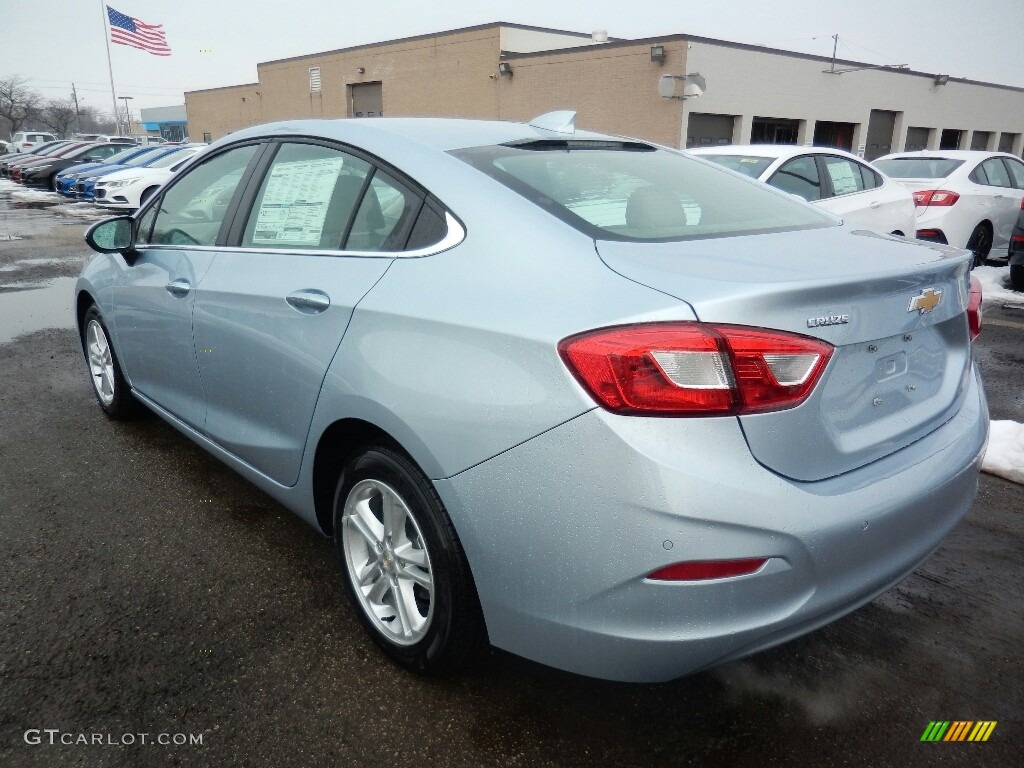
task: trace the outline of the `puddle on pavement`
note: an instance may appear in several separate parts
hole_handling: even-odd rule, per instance
[[[7,343],[22,335],[50,328],[74,328],[74,287],[77,278],[63,277],[55,279],[43,287],[12,291],[0,292],[0,343]]]

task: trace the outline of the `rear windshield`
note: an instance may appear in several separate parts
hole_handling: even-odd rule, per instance
[[[755,179],[760,177],[764,170],[773,162],[775,158],[746,155],[724,154],[707,154],[701,153],[698,157],[704,160],[710,161],[729,169],[743,174]]]
[[[835,222],[802,203],[680,154],[637,143],[571,140],[521,143],[456,150],[451,153],[596,240],[669,241],[833,226]]]
[[[895,178],[912,178],[935,179],[945,178],[957,168],[962,165],[964,161],[944,158],[897,158],[876,160],[873,164],[889,176]]]

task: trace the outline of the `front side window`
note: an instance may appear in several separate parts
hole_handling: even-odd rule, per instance
[[[286,143],[280,147],[262,183],[247,222],[242,241],[242,247],[337,250],[341,248],[344,237],[371,168],[364,160],[332,148],[312,144]]]
[[[834,221],[800,204],[766,190],[762,186],[685,155],[639,143],[615,141],[557,140],[459,149],[450,153],[511,189],[569,225],[598,240],[643,241],[666,241],[834,226]]]
[[[232,149],[217,155],[187,172],[161,196],[149,244],[214,246],[222,223],[236,189],[258,145],[249,145]]]
[[[864,191],[865,187],[860,164],[846,158],[835,156],[823,156],[822,158],[834,195],[840,196]]]
[[[1018,189],[1024,189],[1024,163],[1018,160],[1004,157],[1002,159],[1008,169],[1013,182],[1013,186]]]
[[[808,201],[818,200],[822,198],[821,182],[815,158],[809,155],[796,158],[784,163],[768,181],[769,185],[781,190],[798,196]]]

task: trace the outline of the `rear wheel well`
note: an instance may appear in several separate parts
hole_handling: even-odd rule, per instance
[[[401,446],[386,432],[373,424],[359,419],[343,419],[332,424],[325,430],[318,443],[314,459],[313,480],[314,503],[318,523],[323,532],[329,536],[333,534],[333,498],[340,472],[351,456],[364,446],[373,443],[383,443],[401,451]]]

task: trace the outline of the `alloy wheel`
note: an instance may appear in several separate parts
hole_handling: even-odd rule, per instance
[[[115,395],[115,377],[113,360],[110,345],[103,327],[97,320],[93,319],[88,323],[86,335],[86,344],[90,371],[93,384],[98,397],[103,405],[109,406],[113,403]]]
[[[434,584],[430,559],[420,527],[406,502],[392,487],[376,479],[366,479],[355,484],[346,497],[342,519],[342,549],[346,566],[360,606],[378,632],[387,640],[401,646],[413,645],[423,639],[429,629],[433,615]]]

